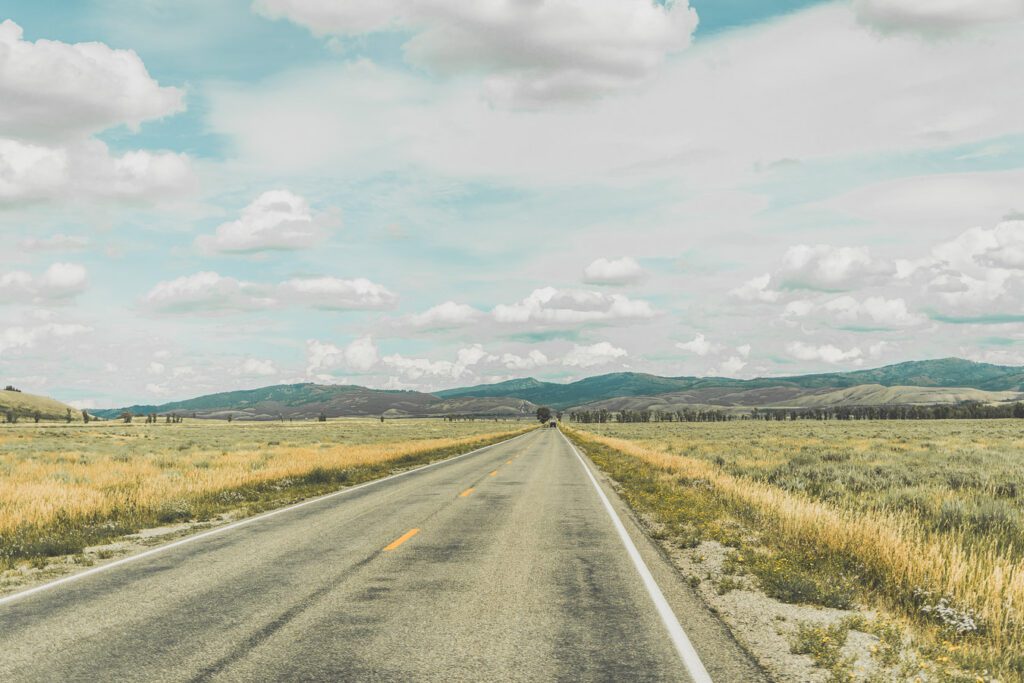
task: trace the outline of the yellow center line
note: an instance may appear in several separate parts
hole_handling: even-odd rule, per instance
[[[388,545],[384,547],[383,551],[390,551],[396,549],[411,538],[417,534],[421,530],[418,528],[413,528],[397,539]]]
[[[511,464],[512,462],[512,460],[509,460],[505,463],[507,464]]]
[[[475,489],[476,488],[470,487],[458,495],[461,497],[468,497]]]
[[[496,476],[496,475],[498,471],[496,470],[491,472],[490,472],[489,476]]]

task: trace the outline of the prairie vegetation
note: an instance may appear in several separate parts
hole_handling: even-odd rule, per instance
[[[376,421],[354,419],[306,423],[259,423],[187,422],[180,424],[5,425],[0,430],[0,568],[53,556],[80,553],[83,548],[145,528],[189,520],[205,520],[225,511],[247,514],[385,475],[399,468],[419,464],[500,440],[525,429],[521,422],[443,422],[439,420]]]
[[[1007,680],[1024,680],[1024,465],[1024,423],[1015,420],[959,421],[758,422],[625,424],[613,423],[582,425],[570,431],[596,462],[622,484],[624,495],[638,511],[655,516],[673,542],[687,547],[711,539],[735,548],[735,564],[756,577],[762,590],[778,600],[846,608],[856,604],[879,607],[908,621],[936,662],[933,676],[955,680],[966,672]]]

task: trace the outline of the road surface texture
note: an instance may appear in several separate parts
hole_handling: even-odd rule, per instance
[[[722,682],[764,680],[760,673],[642,533],[606,483],[601,484],[639,553],[633,559],[585,463],[557,429],[540,429],[489,448],[214,533],[43,590],[0,601],[0,681],[392,681],[709,680],[689,672],[636,563],[649,568],[672,615],[673,611],[712,679]]]

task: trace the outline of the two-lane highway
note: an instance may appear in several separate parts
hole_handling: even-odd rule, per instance
[[[44,590],[0,602],[0,681],[404,680],[700,680],[700,671],[690,677],[664,610],[679,619],[715,681],[762,680],[759,673],[627,518],[625,524],[639,551],[631,551],[584,463],[557,430],[542,429],[481,451],[287,510]],[[648,566],[665,597],[661,612],[636,563]]]

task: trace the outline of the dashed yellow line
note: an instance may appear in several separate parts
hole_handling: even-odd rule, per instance
[[[490,472],[489,476],[496,476],[498,472],[497,470]]]
[[[467,497],[476,489],[473,487],[471,487],[459,494],[459,497]]]
[[[510,460],[506,461],[506,464],[511,464],[512,462],[511,458]]]
[[[384,547],[383,551],[391,551],[396,549],[417,534],[421,530],[418,528],[413,528],[391,543]]]

